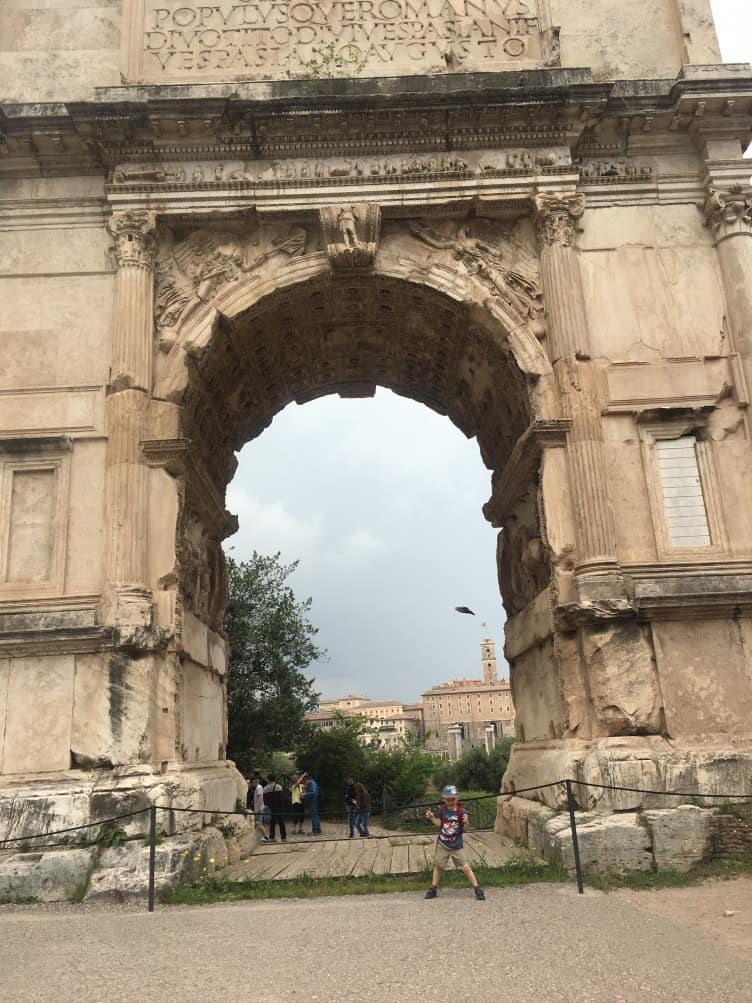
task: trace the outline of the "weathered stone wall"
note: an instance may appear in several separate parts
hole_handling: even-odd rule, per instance
[[[675,77],[681,65],[716,63],[720,58],[708,0],[651,0],[626,5],[620,0],[418,0],[358,0],[333,3],[276,2],[270,5],[223,2],[209,5],[191,5],[179,0],[52,0],[5,0],[0,13],[0,94],[12,101],[77,101],[91,99],[95,87],[109,87],[124,82],[209,82],[233,79],[284,79],[291,76],[438,74],[528,69],[535,66],[592,67],[595,80]]]
[[[82,817],[96,791],[116,806],[140,795],[231,807],[243,783],[226,761],[223,539],[235,528],[223,499],[240,448],[288,404],[331,392],[363,397],[382,384],[432,407],[477,441],[492,484],[485,515],[500,531],[497,553],[518,737],[505,783],[516,790],[567,776],[623,786],[732,791],[752,784],[750,632],[752,589],[748,388],[752,372],[752,195],[741,151],[749,137],[750,67],[718,67],[706,0],[665,0],[648,4],[495,0],[493,25],[480,2],[402,18],[404,0],[334,5],[321,25],[314,4],[142,5],[32,7],[13,0],[0,9],[0,201],[0,341],[0,760],[4,805],[15,818]],[[358,69],[312,47],[364,31],[374,43]],[[585,808],[660,807],[638,794],[590,791]],[[230,17],[279,21],[261,58],[257,27],[233,29]],[[154,21],[145,60],[140,9]],[[336,79],[285,79],[302,71]],[[434,40],[410,37],[416,23]],[[560,791],[540,797],[557,807]]]

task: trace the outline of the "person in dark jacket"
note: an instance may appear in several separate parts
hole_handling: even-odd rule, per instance
[[[347,776],[344,792],[344,797],[348,823],[349,827],[349,839],[354,838],[355,819],[357,812],[357,803],[354,780],[352,776]]]
[[[360,836],[366,838],[370,838],[370,834],[368,828],[368,821],[370,813],[370,799],[367,789],[360,783],[355,783],[354,789],[357,806],[356,826]]]
[[[269,831],[269,838],[270,842],[276,841],[276,828],[279,824],[281,841],[286,841],[287,837],[285,814],[285,809],[290,805],[285,803],[285,793],[279,782],[271,781],[264,789],[265,804],[271,815]]]

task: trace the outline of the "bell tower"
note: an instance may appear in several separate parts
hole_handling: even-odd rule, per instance
[[[482,677],[485,684],[493,684],[498,682],[495,651],[495,643],[491,638],[486,635],[481,642]]]

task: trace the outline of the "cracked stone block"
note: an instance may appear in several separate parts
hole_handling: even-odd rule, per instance
[[[0,900],[35,899],[42,902],[68,901],[74,899],[82,892],[95,856],[94,848],[81,848],[0,855]]]
[[[706,858],[710,851],[712,813],[695,805],[683,805],[676,808],[646,811],[644,815],[652,840],[655,863],[658,870],[668,870],[686,872]]]

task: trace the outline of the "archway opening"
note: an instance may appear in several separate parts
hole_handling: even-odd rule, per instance
[[[226,593],[221,545],[237,526],[224,509],[225,491],[237,468],[236,453],[268,427],[274,416],[292,402],[303,403],[334,392],[344,398],[373,396],[378,385],[426,406],[449,419],[469,438],[476,438],[482,460],[496,485],[518,467],[514,451],[535,418],[538,376],[519,363],[513,337],[535,341],[529,333],[507,330],[491,297],[479,304],[477,285],[462,299],[463,275],[455,272],[450,279],[460,294],[455,299],[425,282],[378,273],[350,273],[340,277],[320,268],[317,275],[253,298],[234,313],[220,302],[209,332],[182,346],[187,379],[181,397],[181,431],[190,451],[177,526],[178,608],[185,607],[215,631],[221,632]],[[546,587],[551,575],[545,546],[533,545],[542,536],[536,463],[524,465],[512,492],[495,558],[506,614],[517,614]],[[196,575],[199,553],[210,554],[203,582]]]

